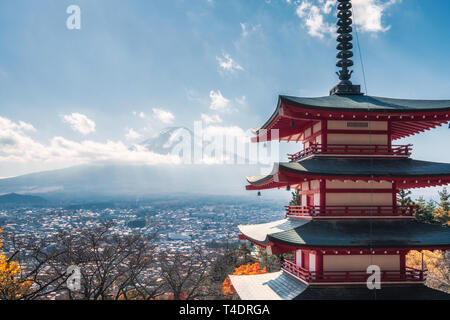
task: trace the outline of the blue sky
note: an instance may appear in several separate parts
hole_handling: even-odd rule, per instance
[[[194,122],[203,119],[206,125],[243,131],[261,125],[273,112],[279,94],[303,96],[324,96],[337,81],[335,64],[334,1],[320,0],[299,1],[277,0],[70,0],[18,0],[0,2],[0,137],[9,143],[0,150],[0,178],[62,167],[119,153],[126,147],[151,136],[168,126],[184,126],[192,128]],[[449,0],[354,0],[360,42],[366,73],[368,91],[370,95],[418,99],[450,99],[450,69]],[[444,127],[397,143],[415,143],[415,158],[446,162],[450,157],[448,142],[450,131]],[[81,30],[67,30],[67,7],[73,3],[81,8]],[[363,85],[361,63],[356,53],[353,82]]]

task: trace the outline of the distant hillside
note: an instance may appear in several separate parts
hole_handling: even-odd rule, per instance
[[[88,165],[73,167],[66,169],[36,173],[17,177],[0,180],[0,193],[17,193],[22,194],[32,192],[39,195],[58,193],[69,194],[72,198],[81,195],[86,196],[94,194],[113,195],[141,195],[169,193],[214,194],[222,195],[229,194],[245,194],[245,176],[259,173],[258,166],[244,165],[163,165],[152,166],[111,164],[101,165]]]
[[[155,194],[172,194],[176,193],[191,194],[237,195],[250,194],[245,192],[246,176],[261,174],[261,166],[252,164],[240,165],[226,165],[186,164],[174,165],[170,164],[148,165],[127,164],[109,161],[103,163],[89,164],[63,169],[29,174],[12,178],[0,179],[0,194],[10,193],[44,195],[48,200],[54,200],[57,194],[61,199],[68,195],[71,199],[85,199],[94,195],[115,196],[137,196]],[[173,147],[181,141],[181,135],[190,134],[192,151],[194,147],[194,133],[188,129],[180,127],[171,127],[164,130],[154,137],[144,141],[139,145],[150,151],[164,155],[170,154]],[[244,160],[236,155],[236,162],[243,163],[250,163]],[[272,165],[265,168],[270,172]]]
[[[46,202],[48,201],[41,197],[28,195],[23,195],[15,193],[12,193],[0,196],[0,205],[42,205],[48,203]]]

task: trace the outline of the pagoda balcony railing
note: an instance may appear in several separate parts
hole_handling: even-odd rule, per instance
[[[418,207],[414,205],[408,206],[324,206],[326,207],[318,206],[286,206],[286,217],[315,217],[319,216],[326,217],[348,217],[363,216],[386,217],[393,216],[412,217],[416,214]]]
[[[308,283],[345,283],[358,282],[365,283],[371,274],[364,271],[331,271],[313,272],[296,265],[294,261],[286,259],[282,261],[282,270],[284,271],[293,277]],[[406,267],[404,271],[398,270],[381,270],[381,282],[398,282],[402,281],[415,282],[423,282],[425,279],[425,275],[424,271]]]
[[[319,154],[329,155],[334,154],[343,155],[353,155],[376,156],[396,156],[407,157],[411,155],[412,149],[412,145],[395,145],[391,146],[383,145],[357,145],[335,144],[329,144],[325,145],[321,144],[315,144],[295,154],[288,154],[289,160],[292,162],[298,161],[309,156]]]

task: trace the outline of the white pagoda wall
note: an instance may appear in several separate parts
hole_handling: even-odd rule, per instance
[[[336,190],[343,189],[351,191],[344,193],[340,192],[336,193],[332,192],[326,192],[325,200],[326,206],[350,206],[354,205],[359,206],[359,205],[382,206],[393,206],[393,196],[394,190],[391,182],[384,181],[382,182],[347,181],[328,181],[326,183],[326,188]],[[369,189],[377,190],[384,189],[391,189],[392,191],[384,193],[364,193],[362,192],[358,193],[358,190],[366,190]]]
[[[387,181],[378,182],[374,181],[369,182],[363,181],[353,181],[331,180],[333,181],[327,180],[326,183],[326,187],[330,189],[391,189],[392,187],[392,183]]]
[[[362,206],[366,205],[375,206],[392,206],[393,198],[391,193],[376,193],[372,194],[366,193],[359,193],[356,192],[352,193],[326,193],[326,206]]]
[[[388,145],[388,135],[384,135],[376,134],[377,135],[369,134],[328,134],[327,140],[329,144],[333,144],[356,145]]]
[[[388,131],[388,121],[356,121],[359,123],[367,123],[367,127],[349,127],[347,123],[354,123],[351,121],[343,121],[329,120],[327,124],[328,126],[327,130],[339,130],[340,133],[327,133],[327,143],[330,144],[368,145],[388,145],[389,141],[389,137],[387,133],[385,134],[373,134],[369,131]],[[367,131],[367,134],[361,133],[354,134],[354,131]],[[346,132],[341,132],[342,130]]]
[[[341,255],[323,255],[323,271],[366,271],[367,267],[371,265],[376,265],[380,267],[382,271],[385,270],[391,270],[393,271],[400,270],[400,255],[347,255],[349,256]]]

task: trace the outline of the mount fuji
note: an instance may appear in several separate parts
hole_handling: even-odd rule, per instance
[[[260,174],[260,169],[259,165],[191,164],[170,164],[142,165],[114,162],[104,162],[76,166],[64,169],[34,173],[0,180],[0,195],[12,193],[40,195],[63,194],[67,196],[81,197],[94,194],[115,196],[120,195],[145,195],[171,193],[214,194],[220,195],[235,194],[245,195],[245,176]],[[155,153],[163,155],[169,155],[173,146],[180,142],[180,130],[187,130],[193,138],[193,133],[189,129],[178,127],[172,127],[164,130],[156,136],[142,142],[137,145]]]

